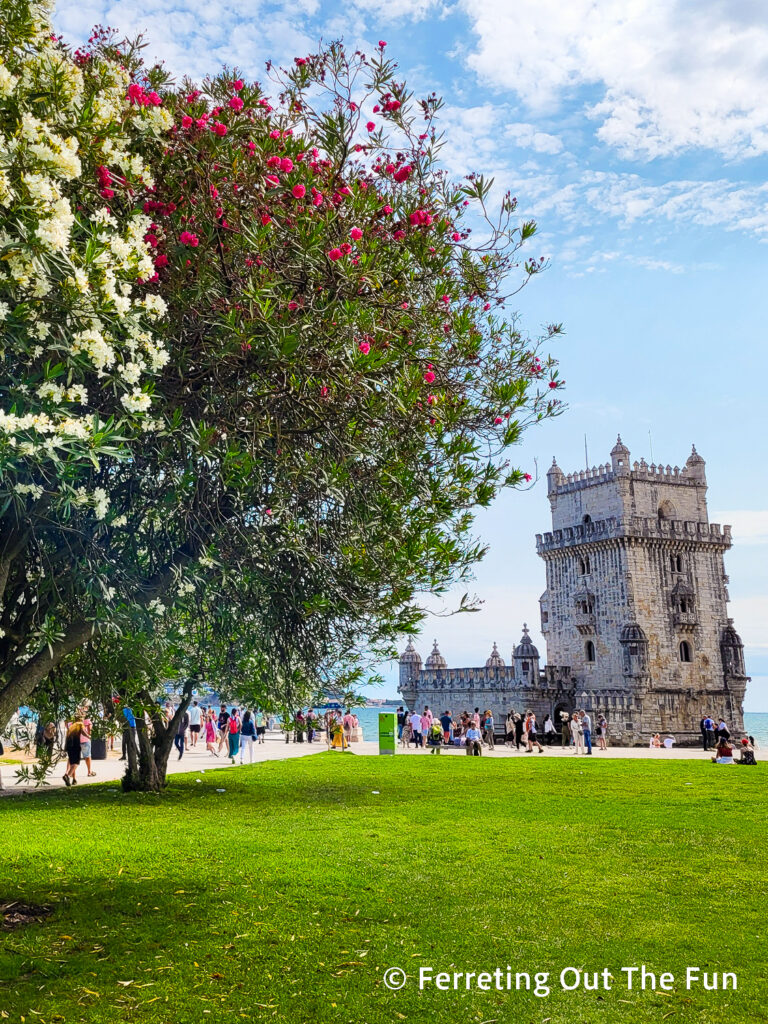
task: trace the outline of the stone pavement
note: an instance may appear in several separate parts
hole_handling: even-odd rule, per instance
[[[611,747],[606,751],[594,750],[593,759],[622,759],[683,760],[690,759],[706,761],[712,756],[699,748],[653,749],[645,747]],[[254,763],[307,756],[328,750],[325,740],[313,743],[285,743],[282,734],[272,734],[264,744],[254,746]],[[168,774],[191,773],[232,766],[223,752],[216,758],[206,751],[204,744],[200,743],[196,748],[186,750],[181,760],[173,750],[168,765]],[[96,775],[93,779],[86,776],[84,761],[78,769],[78,785],[98,782],[117,781],[123,776],[124,764],[119,759],[119,752],[110,753],[107,760],[91,762]],[[483,749],[483,756],[493,758],[537,759],[585,756],[573,754],[572,748],[544,747],[544,754],[526,752],[498,744],[494,750]],[[31,761],[20,754],[7,751],[5,761],[0,758],[0,766],[4,787],[3,794],[35,791],[34,785],[15,785],[15,772],[18,766],[7,762],[14,759]],[[378,744],[370,740],[350,745],[350,752],[359,756],[378,756]],[[37,791],[64,788],[63,778],[64,762],[60,762],[46,787],[38,787]],[[432,756],[430,748],[405,750],[398,746],[397,755]],[[439,756],[466,756],[464,749],[443,747]]]

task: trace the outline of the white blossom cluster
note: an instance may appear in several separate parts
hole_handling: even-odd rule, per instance
[[[5,368],[0,385],[0,463],[28,480],[36,467],[58,457],[62,449],[92,461],[93,433],[114,417],[114,434],[133,436],[159,422],[146,416],[152,405],[151,379],[169,359],[157,326],[166,311],[164,300],[141,284],[155,276],[152,249],[144,239],[152,221],[137,207],[153,185],[145,155],[147,146],[170,127],[173,119],[160,105],[131,104],[128,98],[129,74],[119,63],[97,55],[81,66],[53,35],[48,0],[18,0],[31,16],[13,39],[11,29],[0,24],[0,334],[0,359]],[[97,518],[107,515],[107,494],[95,492],[86,497]],[[110,203],[110,177],[122,191],[121,202]],[[20,484],[14,493],[36,496]]]

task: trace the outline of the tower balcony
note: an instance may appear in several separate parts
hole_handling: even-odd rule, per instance
[[[698,625],[698,617],[695,611],[684,611],[673,611],[672,615],[674,626],[681,628],[692,628]]]
[[[596,617],[594,612],[576,611],[573,614],[574,622],[581,635],[590,635],[595,633],[596,623]]]

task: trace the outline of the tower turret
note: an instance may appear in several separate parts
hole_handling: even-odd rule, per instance
[[[693,445],[691,454],[686,461],[686,472],[688,477],[702,483],[706,483],[705,464],[705,460],[700,456],[696,450],[695,445]]]
[[[523,634],[519,643],[513,651],[514,675],[516,682],[526,685],[533,685],[539,682],[539,652],[531,640],[528,629],[527,624],[523,624]]]
[[[620,435],[618,435],[616,444],[610,453],[613,472],[620,475],[629,475],[630,469],[630,451],[622,441]]]
[[[400,657],[399,662],[399,679],[400,687],[408,686],[417,680],[422,668],[422,661],[420,656],[414,646],[412,638],[409,639],[406,649]]]
[[[433,648],[425,663],[425,668],[428,670],[440,670],[447,669],[447,662],[439,650],[437,640],[435,639],[433,644]]]
[[[551,494],[556,491],[557,487],[563,483],[565,478],[563,472],[557,464],[556,459],[553,457],[552,465],[547,473],[548,494]]]

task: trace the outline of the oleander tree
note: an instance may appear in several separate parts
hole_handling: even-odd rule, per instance
[[[419,593],[441,591],[469,574],[484,550],[472,534],[473,511],[530,476],[509,463],[509,451],[528,426],[560,411],[556,362],[543,350],[560,329],[555,323],[532,340],[509,310],[510,296],[544,268],[544,260],[525,254],[536,225],[519,219],[514,198],[504,195],[495,220],[490,213],[492,184],[479,175],[454,184],[439,168],[438,98],[413,99],[381,45],[374,55],[348,54],[336,43],[284,70],[269,68],[268,89],[227,70],[196,87],[189,81],[176,88],[158,68],[141,69],[137,49],[97,32],[88,48],[70,56],[57,42],[31,38],[1,54],[14,83],[5,87],[4,136],[17,138],[28,82],[21,63],[50,48],[87,91],[105,68],[128,68],[114,97],[114,131],[123,139],[110,154],[87,122],[100,97],[78,100],[60,139],[74,139],[90,170],[57,186],[74,210],[70,233],[43,307],[11,276],[0,285],[24,300],[9,305],[2,393],[3,573],[0,724],[64,657],[100,635],[157,629],[187,600],[226,604],[234,617],[254,616],[255,658],[276,680],[317,675],[369,653],[391,653],[395,637],[419,624]],[[65,264],[116,248],[92,239],[131,230],[138,252],[111,272],[116,283],[97,318],[86,305],[108,290],[106,270],[82,292]],[[59,435],[33,417],[72,418],[69,379],[83,381],[82,438]],[[64,304],[52,341],[30,342],[53,299]],[[109,349],[109,358],[93,361],[102,343],[79,340],[86,319]],[[13,196],[23,187],[24,169],[11,169]],[[69,117],[52,99],[50,119]]]

